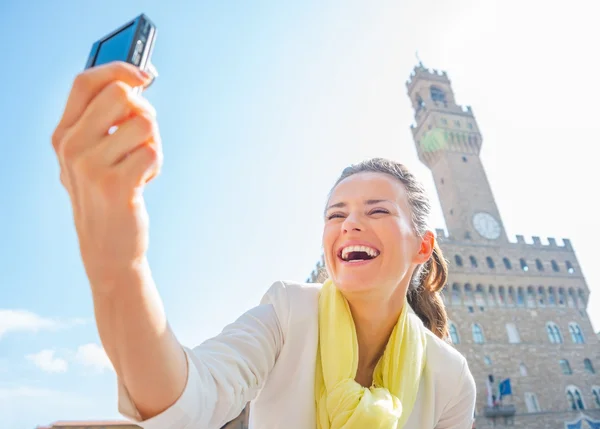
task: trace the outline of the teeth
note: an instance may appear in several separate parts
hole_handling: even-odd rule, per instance
[[[348,254],[351,252],[366,252],[369,256],[374,258],[374,257],[378,256],[379,252],[375,249],[371,248],[367,246],[349,246],[342,249],[341,255],[342,259],[347,260]]]

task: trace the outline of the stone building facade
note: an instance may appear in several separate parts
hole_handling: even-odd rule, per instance
[[[600,343],[586,313],[589,291],[570,241],[564,238],[560,245],[553,237],[543,241],[537,236],[530,241],[519,235],[514,242],[509,241],[480,157],[482,137],[472,110],[456,104],[450,81],[446,73],[428,70],[420,64],[414,70],[406,86],[415,114],[415,124],[411,127],[419,158],[432,172],[448,230],[437,230],[436,235],[449,265],[449,282],[442,292],[451,324],[451,341],[467,358],[477,385],[476,428],[509,426],[532,429],[566,428],[569,423],[581,423],[583,429],[600,421]],[[323,265],[322,259],[307,281],[322,281]],[[511,394],[500,398],[499,383],[510,379]]]

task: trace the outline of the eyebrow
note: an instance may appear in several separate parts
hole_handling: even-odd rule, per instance
[[[378,204],[383,202],[392,203],[392,201],[384,199],[369,199],[364,202],[365,205],[373,205]],[[343,202],[338,202],[340,203],[333,204],[329,206],[326,208],[326,212],[334,208],[343,208],[347,206],[347,203]]]

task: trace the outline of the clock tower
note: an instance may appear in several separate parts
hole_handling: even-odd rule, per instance
[[[507,243],[508,241],[486,174],[479,156],[482,142],[482,137],[473,114],[471,107],[463,107],[456,104],[450,81],[446,72],[430,71],[420,64],[412,71],[411,78],[406,85],[415,114],[415,124],[411,127],[419,158],[432,172],[449,234],[452,239],[484,243]]]

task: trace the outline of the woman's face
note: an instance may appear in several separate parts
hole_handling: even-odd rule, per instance
[[[413,270],[417,265],[426,262],[431,254],[433,246],[433,235],[428,233],[422,238],[417,236],[413,227],[410,209],[404,185],[394,177],[383,173],[364,172],[353,175],[340,182],[332,193],[326,209],[323,239],[324,254],[329,274],[338,288],[344,292],[364,292],[374,289],[391,294],[401,285],[405,294]]]

